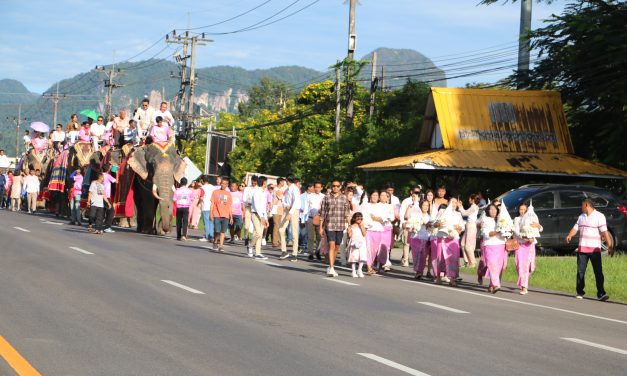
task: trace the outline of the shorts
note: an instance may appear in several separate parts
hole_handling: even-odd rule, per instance
[[[228,230],[229,224],[229,218],[218,217],[213,219],[214,227],[214,233],[224,233]]]
[[[332,231],[327,229],[325,231],[327,239],[327,242],[333,242],[337,245],[341,244],[343,239],[343,231]]]
[[[233,215],[233,224],[234,228],[242,228],[243,226],[243,216],[241,215]]]

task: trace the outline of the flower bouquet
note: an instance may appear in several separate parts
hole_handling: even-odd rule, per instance
[[[540,233],[539,229],[530,225],[525,225],[521,227],[520,235],[522,238],[533,239],[538,238],[540,237]]]
[[[514,225],[513,221],[510,215],[505,206],[505,203],[503,202],[500,209],[499,215],[496,221],[495,231],[500,233],[504,238],[508,238],[512,236]]]
[[[413,217],[409,219],[408,219],[405,225],[409,232],[419,232],[423,224],[423,222],[421,218]]]

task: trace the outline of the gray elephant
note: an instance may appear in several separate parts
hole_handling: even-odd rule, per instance
[[[144,233],[162,234],[167,233],[171,230],[172,224],[173,198],[173,185],[184,176],[186,165],[182,158],[177,154],[174,144],[151,143],[136,149],[129,158],[128,163],[131,168],[136,174],[134,185],[137,220],[137,231]],[[161,219],[158,227],[156,218],[157,204],[159,205]]]

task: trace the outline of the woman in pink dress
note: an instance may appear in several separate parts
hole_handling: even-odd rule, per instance
[[[372,275],[376,274],[374,267],[381,246],[383,230],[383,220],[379,203],[379,193],[377,190],[370,192],[368,203],[364,203],[361,208],[363,213],[364,223],[367,230],[366,238],[367,254],[367,274]]]
[[[422,278],[427,256],[430,251],[430,245],[429,234],[427,229],[427,225],[430,221],[430,217],[429,212],[430,208],[430,204],[427,200],[423,200],[415,208],[413,204],[406,210],[405,225],[412,226],[409,231],[410,241],[410,248],[412,253],[413,267],[415,274],[415,279],[422,279]]]
[[[393,228],[393,222],[395,219],[395,212],[394,205],[391,204],[391,198],[387,191],[382,191],[380,194],[380,205],[382,206],[383,230],[381,246],[379,254],[379,261],[381,268],[385,271],[389,271],[391,266],[390,257],[391,249],[392,251],[394,237],[392,236]]]
[[[519,207],[519,216],[514,219],[514,235],[519,244],[519,249],[515,251],[515,261],[518,277],[517,285],[521,288],[520,294],[525,296],[528,292],[529,278],[535,270],[535,259],[536,255],[535,244],[537,243],[536,238],[543,229],[539,222],[538,218],[534,211],[532,206],[528,207],[524,202]],[[537,232],[532,229],[537,229]]]
[[[191,188],[193,192],[194,196],[192,203],[190,207],[189,220],[190,225],[189,226],[190,229],[194,229],[198,228],[200,217],[202,213],[201,208],[198,204],[200,199],[202,190],[198,181],[194,181],[191,185],[190,189]]]
[[[481,223],[481,233],[483,241],[483,247],[485,263],[487,267],[487,273],[490,279],[490,283],[488,291],[495,294],[500,288],[500,280],[503,270],[503,258],[506,253],[505,248],[505,240],[500,233],[496,232],[496,224],[498,216],[498,209],[492,202],[486,209],[486,214]]]

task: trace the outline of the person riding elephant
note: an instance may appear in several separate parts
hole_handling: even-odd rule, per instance
[[[129,166],[136,173],[135,186],[135,201],[137,216],[137,232],[162,234],[170,232],[172,225],[173,199],[173,185],[184,176],[186,165],[182,158],[177,154],[174,143],[153,142],[135,149],[128,161]],[[159,229],[156,222],[157,204],[159,205],[161,219]]]

